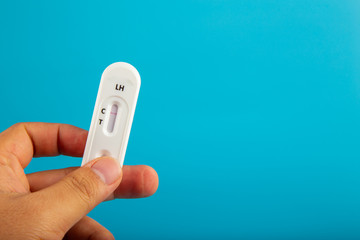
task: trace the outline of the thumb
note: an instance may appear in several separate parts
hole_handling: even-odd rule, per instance
[[[117,161],[109,157],[102,157],[92,161],[69,174],[56,184],[32,194],[37,205],[41,208],[42,216],[43,217],[53,223],[53,227],[58,227],[64,231],[69,229],[89,212],[97,205],[107,198],[117,187],[121,181],[122,173],[121,168]]]

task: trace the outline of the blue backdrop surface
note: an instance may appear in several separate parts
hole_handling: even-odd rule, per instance
[[[147,164],[157,169],[160,181],[158,192],[150,198],[134,200],[118,200],[101,204],[90,215],[111,230],[118,239],[360,239],[360,229],[360,1],[304,0],[252,0],[110,1],[41,1],[2,1],[0,9],[0,61],[1,81],[0,96],[2,115],[0,122],[1,131],[17,122],[28,121],[58,122],[72,124],[85,129],[89,128],[101,73],[107,65],[119,61],[129,62],[138,69],[143,79],[125,161],[126,165]],[[81,159],[60,156],[55,158],[34,159],[25,172],[80,165]]]

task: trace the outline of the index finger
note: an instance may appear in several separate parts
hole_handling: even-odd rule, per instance
[[[60,154],[77,157],[81,157],[83,154],[86,142],[87,135],[87,131],[77,127],[68,124],[48,123],[30,122],[32,123],[19,123],[14,125],[0,134],[0,152],[13,156],[17,159],[23,168],[27,166],[33,157],[51,156],[55,156]]]

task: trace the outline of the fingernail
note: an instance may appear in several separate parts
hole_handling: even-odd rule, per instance
[[[92,170],[100,177],[103,182],[109,185],[113,183],[121,177],[121,168],[117,161],[111,158],[105,157],[98,159],[91,167]]]

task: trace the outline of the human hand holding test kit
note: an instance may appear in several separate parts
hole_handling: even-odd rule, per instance
[[[118,198],[138,198],[150,196],[156,191],[158,184],[158,178],[156,172],[150,167],[142,165],[130,166],[123,166],[124,158],[133,118],[140,86],[140,76],[134,67],[126,63],[114,63],[105,70],[102,76],[89,133],[85,130],[65,124],[35,122],[31,123],[19,123],[12,126],[0,134],[0,239],[114,239],[109,231],[87,215],[91,210],[103,201]],[[62,169],[57,169],[25,174],[24,169],[34,157],[55,156],[60,154],[76,157],[83,157],[82,166]]]

